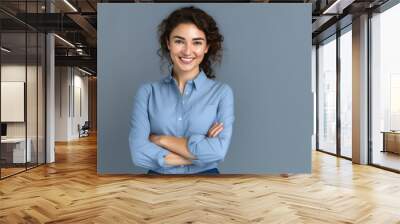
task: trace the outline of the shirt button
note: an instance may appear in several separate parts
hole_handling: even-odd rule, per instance
[[[177,119],[180,121],[183,119],[180,117]]]
[[[184,102],[186,101],[182,101],[182,104],[186,103]]]
[[[185,95],[188,95],[188,92],[185,92]]]

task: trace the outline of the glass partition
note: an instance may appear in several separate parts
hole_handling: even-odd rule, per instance
[[[31,153],[30,152],[31,159],[27,164],[28,168],[32,167],[37,165],[38,149],[37,138],[38,126],[37,122],[38,122],[37,116],[38,118],[38,101],[37,103],[38,93],[37,83],[38,77],[38,65],[37,67],[38,59],[38,47],[37,49],[38,41],[38,36],[36,32],[28,32],[27,35],[27,91],[27,97],[26,101],[27,107],[26,106],[27,114],[27,144],[30,149]]]
[[[26,59],[26,32],[18,33],[1,33],[1,45],[2,49],[1,56],[1,104],[1,124],[2,128],[1,151],[1,176],[4,177],[26,170],[26,162],[30,162],[31,152],[27,147],[26,136],[26,108],[25,104],[26,96],[26,76],[27,72]]]
[[[0,12],[0,44],[1,48],[0,65],[1,96],[0,100],[1,122],[1,129],[2,137],[0,147],[0,177],[1,179],[37,166],[37,165],[45,163],[45,62],[46,56],[45,47],[46,43],[45,34],[33,27],[28,23],[22,22],[16,18],[25,14],[23,13],[43,13],[45,9],[44,6],[45,1],[0,1],[1,8],[14,13],[9,13]],[[33,19],[38,18],[33,16]]]
[[[38,153],[37,160],[38,164],[44,164],[46,156],[45,153],[45,94],[46,93],[45,88],[46,87],[45,80],[46,82],[45,75],[46,56],[45,47],[46,43],[45,34],[41,33],[38,33],[38,61],[37,68],[38,72],[37,79],[37,99],[38,103],[37,108],[37,129],[38,127],[37,142]]]

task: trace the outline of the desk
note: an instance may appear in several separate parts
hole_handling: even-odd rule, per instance
[[[27,150],[25,150],[25,138],[8,138],[4,139],[1,139],[2,149],[1,156],[9,163],[20,163],[31,162],[31,146],[32,142],[30,138],[27,139]],[[27,158],[27,161],[24,160]]]
[[[390,152],[400,154],[400,132],[398,131],[385,131],[380,133],[383,133],[383,152]]]

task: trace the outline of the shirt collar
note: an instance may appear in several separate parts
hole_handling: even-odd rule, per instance
[[[193,81],[195,88],[198,89],[202,87],[207,80],[207,77],[203,70],[200,70],[200,72]]]
[[[203,86],[206,81],[207,81],[207,77],[203,70],[200,70],[200,72],[196,77],[195,79],[187,81],[189,82],[187,83],[194,84],[195,89],[201,88],[202,84]],[[166,75],[168,76],[164,78],[164,82],[169,83],[173,80],[172,71],[172,66],[170,70],[169,68],[169,75]]]

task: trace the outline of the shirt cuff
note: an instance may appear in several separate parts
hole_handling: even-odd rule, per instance
[[[173,167],[171,166],[166,164],[165,162],[165,158],[169,153],[170,152],[166,150],[162,150],[158,153],[157,157],[157,161],[159,166],[163,168],[169,167]]]

